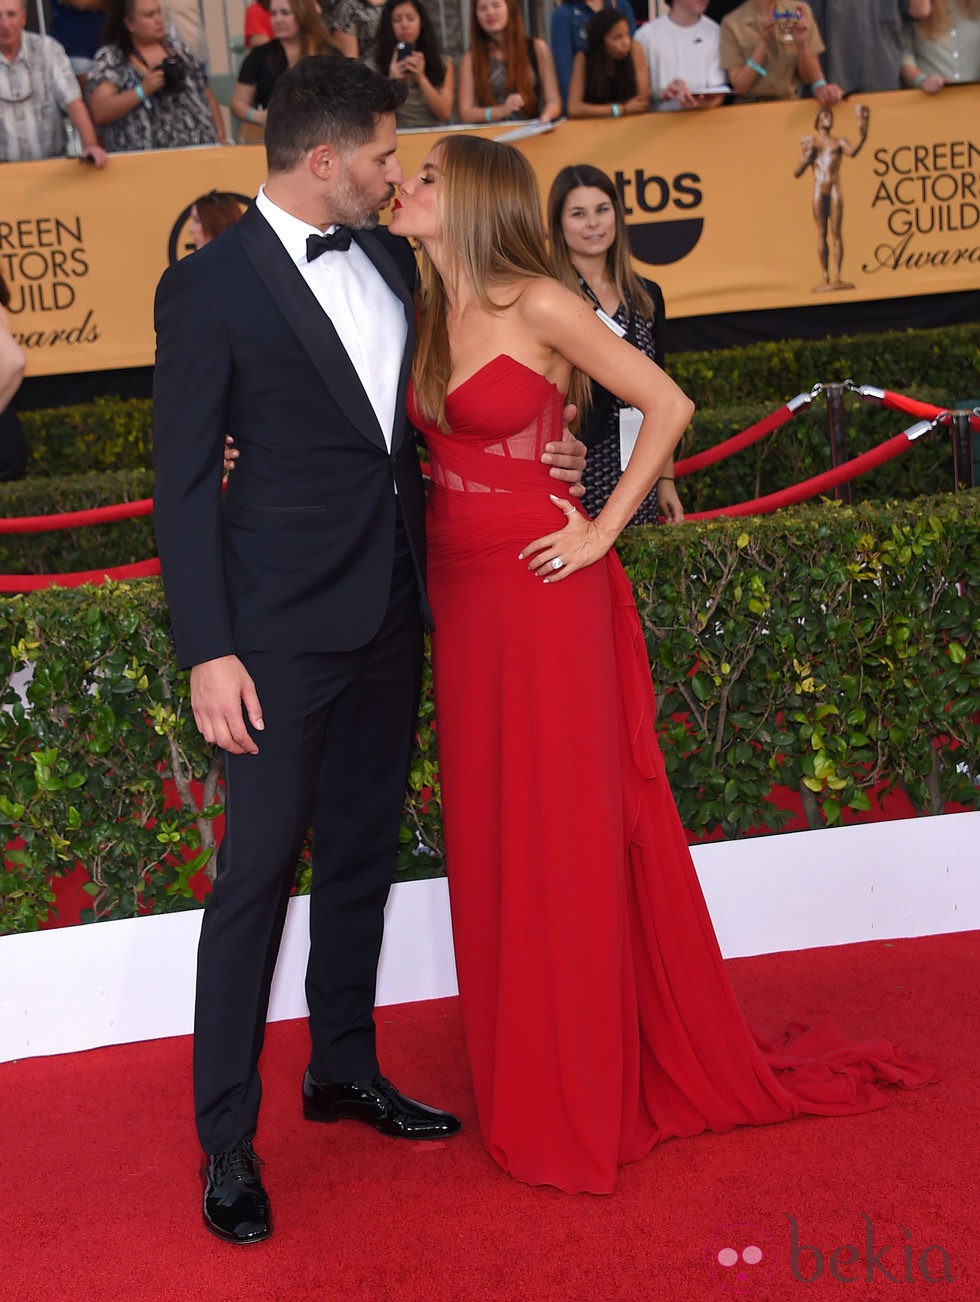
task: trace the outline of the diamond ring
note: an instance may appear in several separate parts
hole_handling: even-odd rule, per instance
[[[563,560],[559,557],[555,557],[551,562],[551,568],[556,571],[561,569],[564,564]]]

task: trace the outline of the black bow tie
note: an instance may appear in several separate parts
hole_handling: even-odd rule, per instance
[[[312,234],[308,236],[306,244],[306,255],[308,262],[312,262],[323,253],[327,251],[346,251],[350,248],[352,236],[350,228],[343,226],[338,226],[329,234]]]

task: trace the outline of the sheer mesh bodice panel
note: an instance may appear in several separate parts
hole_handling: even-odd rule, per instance
[[[431,456],[432,485],[454,492],[478,493],[536,491],[549,484],[548,470],[539,462],[546,443],[561,439],[563,396],[544,376],[502,353],[456,387],[446,398],[447,417],[452,433],[444,434],[424,419],[410,394],[409,411],[414,423],[422,430]],[[487,402],[489,386],[495,400]]]

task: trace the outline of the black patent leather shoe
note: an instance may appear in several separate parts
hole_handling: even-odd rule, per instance
[[[248,1139],[243,1139],[234,1149],[210,1155],[200,1169],[205,1182],[203,1206],[204,1226],[220,1239],[233,1244],[247,1244],[261,1241],[272,1234],[271,1212],[267,1195],[258,1172],[261,1162]]]
[[[310,1121],[331,1122],[346,1119],[361,1121],[389,1137],[422,1140],[442,1139],[457,1134],[462,1123],[454,1116],[417,1102],[400,1094],[386,1078],[379,1076],[370,1080],[344,1083],[320,1082],[308,1069],[303,1077],[303,1116]]]

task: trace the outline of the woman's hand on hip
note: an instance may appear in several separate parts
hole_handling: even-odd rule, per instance
[[[608,551],[614,540],[603,534],[594,521],[581,513],[567,500],[553,496],[549,499],[566,517],[566,525],[557,531],[535,540],[526,546],[520,554],[519,559],[528,561],[528,568],[546,583],[559,582],[575,572],[599,561]]]

